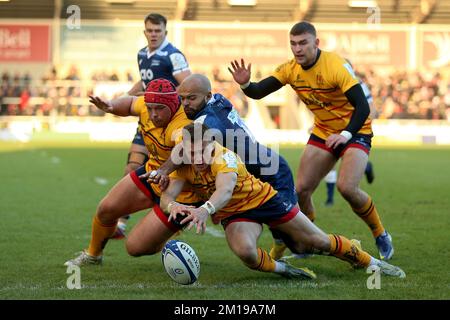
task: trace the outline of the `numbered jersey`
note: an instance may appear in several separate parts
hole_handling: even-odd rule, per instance
[[[151,80],[159,78],[163,78],[173,82],[177,87],[179,84],[173,76],[183,71],[189,70],[189,66],[183,54],[166,39],[156,51],[150,53],[147,46],[140,50],[137,57],[141,79],[144,87],[144,89]]]
[[[261,163],[257,150],[265,151],[266,147],[259,144],[245,123],[231,103],[224,97],[220,94],[214,94],[203,110],[200,111],[196,116],[195,122],[202,123],[211,129],[216,131],[215,138],[220,144],[238,154],[246,165]]]

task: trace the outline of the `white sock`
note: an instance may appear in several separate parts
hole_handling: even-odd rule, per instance
[[[281,273],[285,272],[285,263],[280,263],[279,261],[275,261],[275,268],[274,272],[277,273]]]
[[[379,265],[381,261],[380,260],[373,257],[372,256],[369,264],[369,266],[375,265],[377,266]]]

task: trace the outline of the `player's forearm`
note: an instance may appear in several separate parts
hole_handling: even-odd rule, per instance
[[[157,170],[160,174],[169,176],[168,175],[180,167],[181,167],[181,164],[177,165],[172,162],[171,158],[170,158],[164,162]]]
[[[249,86],[243,85],[241,87],[245,95],[253,99],[260,99],[279,89],[283,86],[275,77],[271,76],[256,83],[251,82],[247,85]]]
[[[216,212],[218,211],[227,205],[230,200],[231,200],[233,192],[233,189],[228,187],[218,189],[213,193],[208,201],[214,206]]]
[[[172,204],[176,203],[176,199],[178,196],[182,191],[184,184],[184,180],[178,179],[170,179],[170,182],[168,188],[164,191],[162,192],[160,200],[160,207],[163,211],[164,212],[169,213],[171,205]]]
[[[111,100],[109,103],[112,107],[111,113],[115,115],[124,117],[127,116],[133,115],[131,111],[131,109],[133,102],[133,97],[129,96],[124,96],[126,97],[121,97]]]
[[[361,86],[357,84],[345,92],[346,97],[355,109],[352,115],[350,122],[344,130],[350,132],[353,136],[361,129],[368,117],[370,113],[370,108]]]
[[[182,147],[181,143],[179,144],[178,144],[173,148],[170,156],[158,169],[159,173],[165,175],[169,176],[168,175],[179,168],[183,165],[182,151]]]
[[[227,172],[225,173],[220,173],[216,176],[216,180],[215,184],[216,188],[215,192],[212,194],[208,202],[212,204],[216,212],[226,206],[231,199],[235,187],[237,182],[237,172]]]
[[[176,198],[177,197],[173,197],[172,195],[165,192],[163,192],[160,199],[160,207],[163,212],[168,213],[169,213],[169,204],[174,202]]]

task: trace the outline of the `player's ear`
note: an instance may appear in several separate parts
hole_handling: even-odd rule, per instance
[[[320,42],[319,38],[316,38],[315,43],[316,47],[318,47]]]
[[[210,92],[209,91],[205,98],[205,102],[207,103],[211,98],[212,97],[212,93]]]

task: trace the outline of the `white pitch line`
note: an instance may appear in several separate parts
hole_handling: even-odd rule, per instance
[[[97,183],[101,185],[106,185],[108,183],[108,179],[107,179],[100,177],[95,177],[94,179],[96,183]]]
[[[50,161],[52,161],[50,162],[54,164],[58,164],[62,161],[61,160],[59,157],[53,156]]]
[[[218,230],[210,228],[207,227],[206,229],[206,233],[207,233],[213,236],[214,237],[223,238],[225,237],[224,233]]]

